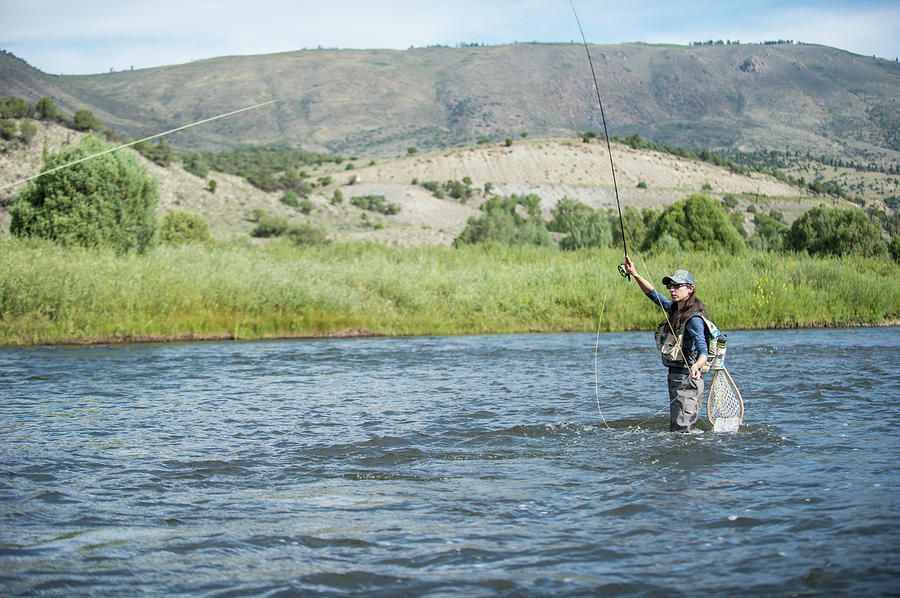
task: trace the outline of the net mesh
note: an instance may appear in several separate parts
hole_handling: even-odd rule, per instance
[[[719,432],[736,431],[740,425],[743,414],[743,403],[739,391],[725,368],[715,372],[708,397],[707,411],[708,419],[713,425],[714,431]]]

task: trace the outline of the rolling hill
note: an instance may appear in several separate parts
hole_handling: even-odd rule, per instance
[[[308,50],[269,55],[224,57],[165,67],[83,76],[55,76],[40,72],[9,53],[0,54],[0,95],[20,96],[32,103],[46,95],[68,114],[85,107],[115,129],[137,138],[274,98],[277,104],[172,135],[168,143],[179,149],[221,150],[253,144],[278,144],[351,156],[382,157],[401,154],[411,145],[425,150],[446,148],[483,138],[498,140],[525,132],[535,137],[567,137],[580,130],[603,130],[583,46],[575,44],[517,44],[500,46],[412,48],[408,50]],[[823,46],[794,44],[740,44],[691,46],[626,44],[591,47],[611,136],[633,136],[688,148],[749,151],[774,150],[835,157],[883,165],[900,165],[900,64]]]

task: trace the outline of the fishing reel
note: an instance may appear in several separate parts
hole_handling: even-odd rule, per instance
[[[624,264],[619,264],[617,268],[620,275],[630,280],[630,275],[626,270]]]

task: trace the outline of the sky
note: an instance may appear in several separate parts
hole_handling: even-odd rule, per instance
[[[581,38],[569,0],[45,0],[0,0],[0,47],[49,74],[87,74],[179,64],[218,56],[264,54],[313,48],[405,48],[466,43],[501,44],[520,42],[580,42]],[[573,0],[588,42],[599,44],[633,42],[687,44],[698,40],[735,40],[745,43],[782,39],[831,46],[855,53],[893,59],[900,57],[900,0],[843,0]]]

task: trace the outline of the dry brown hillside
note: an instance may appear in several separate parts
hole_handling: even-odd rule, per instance
[[[310,198],[315,207],[308,216],[280,202],[281,193],[265,193],[238,176],[210,172],[209,178],[217,180],[216,192],[207,191],[208,181],[188,173],[176,164],[166,169],[141,158],[149,173],[159,181],[161,215],[176,208],[208,217],[214,237],[224,240],[248,236],[254,225],[254,210],[263,210],[296,224],[307,222],[324,229],[333,239],[364,239],[400,245],[450,244],[464,227],[469,217],[478,215],[483,193],[465,204],[453,199],[436,199],[431,192],[413,182],[457,180],[469,177],[477,189],[491,182],[494,192],[506,195],[533,193],[540,195],[546,217],[560,198],[568,197],[596,208],[615,208],[615,196],[606,145],[563,139],[518,141],[510,145],[479,145],[384,161],[348,170],[332,164],[310,171],[313,178],[330,175],[334,183],[317,189]],[[753,202],[760,210],[779,209],[789,222],[821,200],[763,174],[745,176],[708,164],[614,143],[613,154],[620,200],[623,206],[660,208],[706,188],[713,197],[731,193],[739,199],[741,210]],[[29,146],[0,153],[0,184],[5,185],[40,172],[42,151],[54,152],[82,135],[56,125],[38,124],[41,130]],[[399,214],[389,217],[367,212],[348,204],[352,196],[379,195],[401,207]],[[0,227],[8,235],[9,204],[21,185],[0,192],[5,207],[0,212]],[[344,201],[336,206],[330,202],[337,188],[343,193]],[[642,181],[647,188],[637,188]]]

